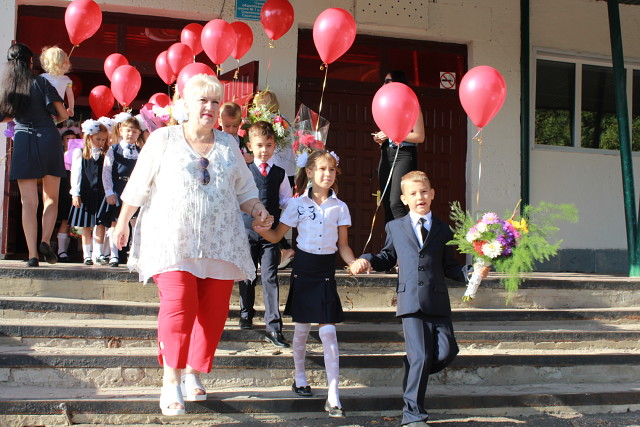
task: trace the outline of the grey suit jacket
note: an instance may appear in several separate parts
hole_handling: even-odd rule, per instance
[[[399,272],[397,291],[397,316],[416,313],[421,313],[431,316],[448,316],[451,312],[450,302],[447,287],[445,283],[445,277],[464,282],[465,278],[461,267],[453,257],[453,248],[445,244],[452,239],[452,233],[448,225],[433,216],[430,232],[422,249],[411,224],[410,214],[389,222],[386,226],[386,237],[385,246],[378,255],[366,254],[361,257],[367,259],[375,271],[385,271],[393,268],[398,262]]]

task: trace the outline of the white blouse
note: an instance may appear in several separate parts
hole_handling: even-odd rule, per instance
[[[308,253],[317,254],[332,254],[337,251],[338,231],[338,226],[351,226],[351,219],[348,207],[345,203],[338,199],[334,192],[320,205],[317,205],[313,199],[308,197],[308,190],[304,195],[290,200],[280,218],[280,222],[291,227],[297,227],[298,232],[297,243],[298,248]]]
[[[215,144],[206,157],[209,161],[208,171],[211,178],[208,185],[201,185],[197,180],[199,154],[193,150],[184,137],[182,125],[159,128],[151,134],[140,154],[133,172],[121,197],[126,204],[142,207],[134,230],[128,266],[132,270],[137,270],[143,283],[157,273],[180,270],[189,272],[200,278],[213,278],[225,280],[255,279],[255,270],[250,254],[239,206],[250,199],[258,197],[258,192],[252,176],[236,143],[228,134],[214,130]]]

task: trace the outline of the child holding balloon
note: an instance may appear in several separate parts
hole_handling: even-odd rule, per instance
[[[144,144],[141,125],[136,118],[127,113],[119,113],[115,118],[116,123],[113,134],[113,139],[119,142],[112,145],[106,154],[102,171],[102,179],[105,197],[103,201],[98,214],[101,221],[111,225],[108,232],[109,236],[113,233],[122,203],[120,197],[124,190],[137,161],[139,153]],[[115,242],[110,241],[110,252],[109,265],[116,268],[119,264],[119,252]]]
[[[48,80],[56,90],[63,100],[66,94],[68,107],[67,110],[70,118],[74,115],[75,100],[72,88],[73,82],[66,74],[71,70],[71,64],[68,55],[62,49],[57,46],[45,47],[42,52],[40,58],[41,65],[45,72],[41,75]]]
[[[99,222],[97,215],[99,204],[103,196],[102,173],[104,155],[107,149],[108,132],[105,126],[94,120],[89,119],[81,124],[84,135],[84,145],[82,149],[75,150],[72,155],[71,176],[71,184],[72,206],[69,216],[68,223],[73,226],[82,228],[82,241],[84,265],[93,265],[93,259],[100,260],[105,228]],[[93,238],[93,246],[91,232],[93,226],[97,226]]]

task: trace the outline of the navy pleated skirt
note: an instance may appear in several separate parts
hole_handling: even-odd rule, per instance
[[[297,249],[294,258],[289,293],[284,314],[292,316],[293,322],[304,323],[340,323],[345,319],[337,289],[335,277],[335,270],[336,254],[322,255],[311,254]]]
[[[104,192],[94,192],[96,193],[81,194],[81,206],[78,208],[72,206],[69,214],[68,221],[69,225],[77,227],[91,227],[102,224],[97,215],[100,203],[104,197]]]

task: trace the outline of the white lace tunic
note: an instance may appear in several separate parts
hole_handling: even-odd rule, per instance
[[[134,231],[128,264],[129,269],[139,271],[140,281],[145,282],[155,274],[177,270],[186,271],[202,278],[208,277],[226,280],[252,280],[255,276],[255,269],[251,260],[247,238],[241,218],[239,204],[259,196],[251,173],[247,167],[235,140],[228,134],[215,130],[215,143],[212,150],[206,156],[209,161],[210,184],[202,185],[197,180],[198,167],[196,162],[201,156],[193,150],[184,137],[182,127],[178,125],[158,129],[151,134],[140,154],[134,170],[121,197],[127,204],[141,207]]]

